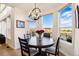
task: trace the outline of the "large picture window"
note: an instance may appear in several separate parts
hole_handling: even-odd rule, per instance
[[[49,15],[44,15],[43,18],[43,29],[44,29],[46,33],[50,33],[51,38],[52,36],[53,29],[52,31],[53,25],[53,14],[47,14]]]
[[[72,6],[70,5],[68,6],[62,10],[60,12],[60,34],[63,38],[65,40],[69,42],[72,42]]]
[[[43,16],[43,28],[52,28],[53,26],[53,14],[50,14]]]

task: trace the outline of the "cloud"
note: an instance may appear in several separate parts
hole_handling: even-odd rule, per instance
[[[72,27],[72,11],[69,11],[65,12],[60,15],[61,16],[60,20],[61,18],[60,23],[60,27]]]
[[[63,19],[64,18],[61,18],[60,25],[60,27],[72,27],[72,15],[71,17]]]
[[[64,16],[68,14],[72,14],[72,11],[67,11],[63,13],[62,12],[62,16]]]
[[[65,13],[61,14],[61,18],[67,18],[71,16],[72,16],[72,11],[66,11],[68,12],[63,12]]]

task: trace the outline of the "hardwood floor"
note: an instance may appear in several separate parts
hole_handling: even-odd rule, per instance
[[[15,50],[11,48],[6,48],[8,47],[4,44],[2,45],[0,45],[0,56],[21,56],[20,49],[19,50]]]
[[[20,49],[14,50],[16,49],[9,48],[4,44],[2,45],[0,45],[0,56],[21,56],[21,52]],[[60,56],[64,56],[64,55],[60,53]],[[52,55],[51,54],[51,56],[52,56]]]

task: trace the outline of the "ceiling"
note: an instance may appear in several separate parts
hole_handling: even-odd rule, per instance
[[[50,12],[48,13],[53,12],[62,8],[62,7],[66,5],[66,3],[36,3],[36,6],[40,8],[43,13]],[[8,3],[5,5],[9,5],[9,6],[21,8],[21,9],[27,11],[25,12],[30,12],[35,6],[34,7],[34,3]]]

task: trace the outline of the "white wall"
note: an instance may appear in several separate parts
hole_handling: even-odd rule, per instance
[[[73,56],[73,47],[72,43],[66,42],[68,41],[60,40],[60,52],[67,56]]]
[[[10,15],[10,18],[7,17],[6,20],[7,18],[7,42],[6,42],[8,46],[11,46],[9,47],[14,48],[14,10],[15,9],[11,8],[11,12],[8,16]],[[8,12],[7,11],[7,13],[8,13]],[[6,13],[6,15],[7,15],[7,14]],[[8,34],[9,34],[9,35],[8,36]]]
[[[11,31],[13,28],[11,28],[11,22],[12,18],[11,20],[11,14],[10,16],[6,18],[6,33],[7,31],[6,35],[7,39],[6,37],[6,44],[10,46],[11,44],[10,43],[12,39],[11,34],[12,34]]]
[[[59,35],[59,25],[58,27],[59,21],[59,15],[58,11],[55,11],[53,14],[53,23],[52,21],[53,25],[53,30],[52,28],[53,32],[53,39],[56,40],[57,40],[57,39]]]
[[[0,21],[1,21],[6,18],[8,17],[6,16],[9,16],[11,12],[11,10],[12,8],[8,6],[0,13]]]
[[[24,34],[25,34],[27,29],[23,28],[16,28],[16,20],[21,20],[25,22],[26,22],[25,16],[25,12],[20,9],[15,7],[14,9],[15,13],[14,26],[14,35],[15,45],[15,49],[16,49],[20,48],[19,44],[19,40],[18,37],[24,38]],[[26,24],[26,26],[27,26],[27,25]]]
[[[75,36],[74,47],[74,54],[75,56],[79,56],[79,29],[75,29]]]
[[[74,56],[79,56],[79,30],[78,25],[79,27],[78,23],[78,19],[79,21],[78,16],[77,9],[76,9],[78,4],[76,2],[75,7],[76,11],[76,15],[75,26],[75,34],[74,32],[75,35],[74,40],[75,38],[74,43]]]

